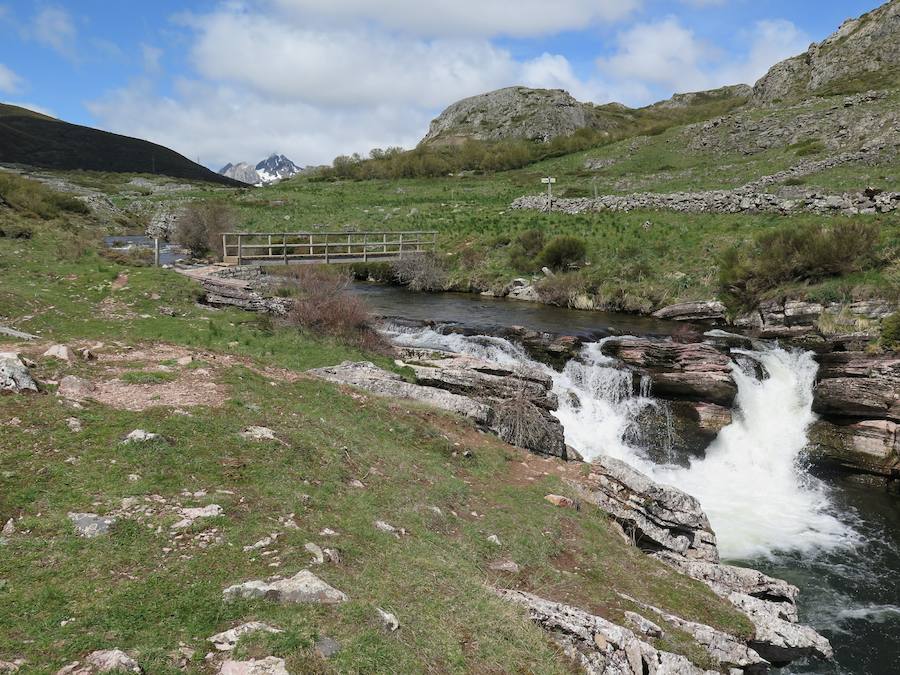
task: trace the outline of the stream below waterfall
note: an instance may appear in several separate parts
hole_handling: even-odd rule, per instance
[[[875,675],[900,672],[900,499],[877,488],[857,485],[841,477],[824,480],[809,474],[803,460],[807,426],[816,418],[810,409],[817,366],[811,353],[781,349],[775,344],[754,351],[732,350],[733,376],[738,387],[733,422],[719,433],[702,458],[693,458],[688,465],[655,461],[639,434],[634,433],[636,417],[648,407],[662,405],[646,385],[635,395],[631,377],[617,361],[600,353],[603,336],[622,334],[643,335],[671,335],[676,325],[643,317],[575,311],[525,303],[457,294],[418,295],[392,287],[357,285],[357,289],[380,315],[489,327],[519,325],[538,330],[591,337],[578,360],[570,361],[560,373],[532,361],[519,346],[497,337],[444,334],[437,328],[411,328],[388,324],[387,333],[396,344],[464,353],[507,365],[526,362],[550,373],[561,408],[555,413],[563,425],[567,441],[587,459],[602,454],[614,455],[661,482],[671,484],[698,498],[715,530],[723,559],[786,579],[800,588],[799,608],[801,621],[814,627],[831,641],[835,651],[835,663],[793,663],[791,673]]]

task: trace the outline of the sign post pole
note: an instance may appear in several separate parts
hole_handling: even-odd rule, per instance
[[[547,212],[550,212],[552,207],[552,185],[556,183],[556,178],[548,176],[541,179],[542,183],[547,185]]]

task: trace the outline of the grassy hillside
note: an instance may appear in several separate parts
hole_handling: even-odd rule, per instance
[[[205,672],[206,637],[248,620],[263,620],[285,630],[281,635],[246,637],[237,647],[238,656],[284,656],[291,672],[529,672],[572,672],[551,642],[517,609],[499,601],[486,587],[496,585],[535,590],[550,598],[572,601],[619,622],[630,606],[618,592],[740,635],[749,635],[749,623],[703,585],[680,576],[627,545],[596,508],[560,509],[543,500],[545,494],[569,492],[562,479],[582,469],[527,454],[477,432],[458,418],[361,395],[307,378],[302,370],[350,359],[372,359],[390,368],[390,361],[237,311],[212,311],[196,306],[197,286],[174,272],[118,263],[97,254],[100,225],[41,186],[16,177],[1,189],[0,223],[15,223],[20,235],[0,234],[0,323],[41,335],[38,343],[0,343],[0,350],[17,349],[38,362],[32,373],[45,385],[41,395],[0,397],[0,521],[15,518],[15,530],[0,551],[0,660],[27,659],[20,673],[49,673],[95,649],[118,647],[134,654],[147,673]],[[338,607],[279,606],[263,602],[222,603],[221,592],[227,585],[278,573],[287,576],[307,567],[351,597]],[[108,535],[94,539],[77,538],[66,514],[84,511],[119,517]],[[66,374],[88,379],[97,385],[101,402],[65,403],[53,393]],[[91,345],[99,359],[66,363],[42,356],[47,344]],[[669,626],[658,645],[706,664],[706,657],[686,635]],[[173,532],[179,508],[219,504],[224,513]],[[340,561],[314,565],[305,543],[338,549]],[[327,662],[314,654],[314,643],[325,635],[340,641],[341,650]],[[279,441],[255,442],[239,435],[250,424],[273,428]],[[121,440],[136,427],[161,435],[148,444],[122,445]],[[402,626],[396,633],[382,630],[375,607],[395,612]],[[491,571],[489,563],[509,558],[521,565],[516,574]],[[374,520],[384,520],[408,532],[399,539],[374,529]],[[274,545],[243,551],[274,532],[280,533]]]
[[[0,104],[0,163],[17,164],[60,170],[82,170],[160,174],[184,179],[205,181],[235,187],[245,185],[215,173],[168,148],[146,141],[72,124],[11,105]]]

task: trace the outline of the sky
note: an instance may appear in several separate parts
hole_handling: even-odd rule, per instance
[[[566,89],[579,100],[640,106],[680,93],[757,80],[772,65],[827,37],[846,19],[877,8],[879,0],[331,0],[125,0],[0,0],[0,101],[22,105],[69,121],[158,142],[216,170],[227,162],[258,161],[276,151],[302,165],[330,163],[334,156],[389,146],[414,147],[443,108],[461,98],[512,85]]]

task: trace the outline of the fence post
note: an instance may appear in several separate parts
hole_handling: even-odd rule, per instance
[[[242,251],[242,233],[237,235],[238,242],[237,247],[238,245],[238,266],[242,266],[242,260],[243,256]]]
[[[367,262],[367,251],[368,253],[367,245],[368,233],[364,233],[363,237],[363,255],[364,263]]]
[[[326,264],[329,264],[329,252],[330,254],[329,247],[329,236],[326,232],[325,237],[325,260]]]
[[[399,235],[399,258],[402,259],[403,255],[403,235],[402,231]]]
[[[159,237],[154,237],[154,267],[160,267],[160,252]]]
[[[288,263],[287,254],[287,233],[283,233],[282,240],[283,238],[283,256],[284,264],[286,267]]]
[[[222,236],[222,253],[223,263],[227,255],[227,234],[223,233]]]

